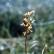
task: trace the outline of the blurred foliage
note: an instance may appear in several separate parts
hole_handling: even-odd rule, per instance
[[[28,49],[28,54],[30,53],[31,54],[41,54],[42,50],[43,49],[45,44],[49,45],[48,46],[48,50],[47,53],[50,54],[54,54],[54,48],[51,48],[53,46],[54,47],[54,7],[52,7],[45,5],[41,5],[43,6],[38,7],[35,9],[35,13],[34,16],[31,16],[32,19],[36,21],[33,23],[32,22],[33,30],[33,34],[32,32],[29,36],[28,34],[28,47],[27,45]],[[20,27],[17,27],[18,25],[22,23],[24,11],[22,14],[19,14],[16,10],[15,12],[15,8],[13,12],[12,12],[9,10],[5,12],[1,12],[0,15],[0,38],[13,38],[14,36],[18,38],[16,42],[17,42],[16,46],[17,44],[16,50],[16,54],[24,54],[24,48],[25,50],[24,44],[24,40],[25,42],[23,34],[22,36],[20,35],[18,35],[17,29],[18,28]],[[14,29],[9,26],[13,24],[10,23],[13,23],[14,24],[13,28],[15,25],[15,31]],[[15,35],[16,33],[17,35]],[[6,52],[4,53],[6,54]],[[22,0],[20,0],[20,1],[21,1]],[[21,9],[21,11],[22,11],[22,10]],[[45,53],[46,53],[46,52],[45,51]],[[11,29],[10,29],[10,28],[11,28]],[[11,30],[12,29],[12,31]]]

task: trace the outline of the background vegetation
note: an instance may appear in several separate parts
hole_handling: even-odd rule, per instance
[[[28,54],[30,53],[31,54],[41,54],[43,49],[46,44],[47,46],[47,51],[44,52],[44,54],[54,54],[54,0],[44,0],[46,1],[42,0],[41,1],[39,0],[28,0],[30,1],[26,0],[21,1],[23,0],[15,0],[17,1],[13,0],[1,0],[0,3],[0,38],[12,38],[17,37],[16,45],[17,45],[15,48],[13,47],[16,51],[16,54],[24,54],[24,36],[23,35],[19,35],[17,31],[17,27],[18,28],[20,27],[18,25],[22,23],[23,15],[24,13],[30,10],[34,9],[35,11],[34,15],[32,16],[31,17],[33,21],[32,20],[33,24],[32,22],[33,29],[33,33],[31,33],[28,37],[28,47],[27,45],[28,49]],[[13,54],[13,52],[15,53],[14,49],[13,51],[11,51],[10,50],[11,54]]]

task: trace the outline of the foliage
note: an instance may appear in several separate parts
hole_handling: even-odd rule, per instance
[[[53,5],[52,5],[53,4],[54,4],[54,3],[53,3],[51,4],[50,2],[48,4],[50,3],[51,5],[53,6],[52,7],[49,5],[48,5],[44,3],[41,7],[41,4],[39,8],[39,6],[37,7],[34,5],[36,8],[35,7],[35,12],[33,16],[31,16],[33,22],[33,20],[35,20],[32,24],[33,28],[33,32],[29,35],[28,36],[28,47],[27,45],[28,49],[28,53],[33,54],[41,54],[43,47],[44,49],[45,44],[49,45],[48,46],[47,49],[48,47],[47,53],[50,54],[54,54],[54,48],[53,49],[52,47],[51,49],[52,45],[54,47],[54,7]],[[19,9],[20,8],[16,9],[16,8],[14,5],[14,9],[12,6],[13,10],[12,8],[13,12],[12,12],[9,10],[1,12],[0,13],[0,38],[13,38],[14,36],[17,37],[17,41],[15,42],[17,42],[16,46],[17,44],[16,50],[16,54],[21,54],[22,53],[23,54],[24,52],[25,46],[24,48],[25,44],[24,43],[25,39],[24,41],[25,37],[22,35],[18,35],[17,31],[16,27],[17,27],[18,29],[19,25],[18,27],[16,26],[22,23],[23,18],[23,14],[24,14],[25,10],[24,11],[24,13],[23,11],[22,7],[20,10],[22,11],[23,13],[21,14],[20,15],[19,11],[18,12],[16,11],[17,9],[18,11]],[[13,28],[15,25],[15,32],[14,29],[11,31],[12,28],[9,26],[13,24],[10,23],[13,23],[14,24]],[[17,6],[21,0],[16,3],[18,4],[14,4]],[[37,1],[38,3],[39,5],[39,0]],[[28,8],[23,7],[26,9]],[[40,0],[42,1],[44,0]],[[34,8],[33,6],[32,8]],[[15,35],[16,33],[17,35]],[[45,51],[44,53],[46,53]]]

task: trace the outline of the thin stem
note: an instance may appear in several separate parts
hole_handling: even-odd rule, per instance
[[[25,36],[25,54],[27,54],[27,36]]]
[[[42,54],[44,54],[45,46],[42,51]]]
[[[42,54],[44,54],[45,49],[47,52],[47,47],[48,47],[46,43],[44,47],[42,50]]]

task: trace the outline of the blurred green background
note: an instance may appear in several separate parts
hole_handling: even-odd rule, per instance
[[[47,53],[45,50],[44,54],[54,54],[54,0],[0,0],[0,38],[5,38],[3,39],[8,38],[12,38],[17,37],[17,40],[15,44],[16,44],[16,47],[12,47],[15,49],[10,48],[12,49],[9,48],[5,51],[6,50],[2,51],[1,53],[1,50],[0,51],[1,54],[3,54],[3,53],[2,52],[5,52],[4,54],[19,54],[24,54],[24,48],[25,50],[24,46],[25,48],[24,41],[25,43],[24,36],[22,35],[18,35],[17,28],[20,28],[16,25],[18,25],[22,23],[24,13],[30,10],[35,10],[35,14],[34,12],[33,16],[31,16],[33,29],[33,34],[32,32],[29,36],[28,34],[28,47],[27,45],[28,50],[28,54],[43,54],[41,53],[43,48],[44,48],[45,44],[47,44]],[[1,47],[0,45],[0,49],[2,48]],[[15,29],[16,30],[13,29],[14,27]],[[9,52],[10,50],[10,53]],[[1,45],[1,43],[0,44]]]

